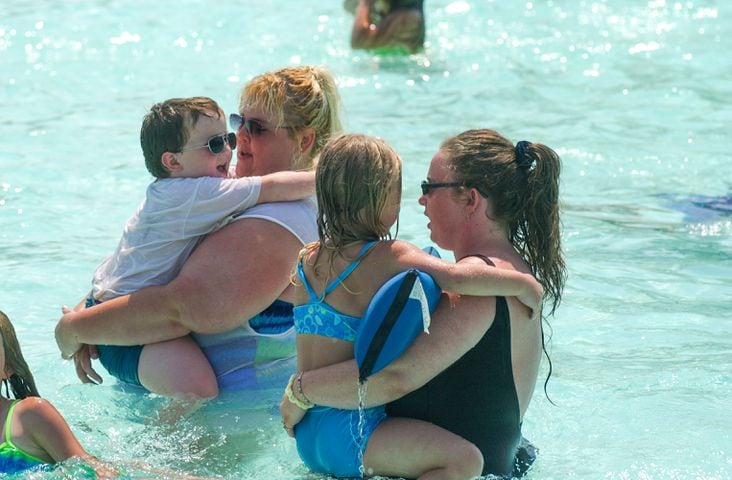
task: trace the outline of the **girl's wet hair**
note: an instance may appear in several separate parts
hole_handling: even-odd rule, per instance
[[[9,377],[2,380],[3,385],[5,388],[5,396],[9,396],[11,391],[15,399],[21,399],[31,396],[40,396],[36,387],[34,379],[22,354],[16,335],[14,327],[7,316],[0,310],[0,334],[2,337],[2,346],[4,350],[4,356],[5,360],[4,369],[4,375],[10,374]]]
[[[396,188],[401,194],[401,161],[397,153],[381,139],[359,134],[344,134],[333,139],[326,145],[321,154],[316,171],[316,191],[318,206],[317,222],[319,241],[309,246],[309,250],[319,247],[318,256],[325,250],[332,252],[331,259],[338,255],[342,256],[345,248],[354,242],[390,239],[390,226],[382,223],[381,218],[390,195]]]
[[[317,66],[299,66],[284,68],[257,76],[247,83],[242,91],[239,108],[239,112],[243,117],[249,109],[256,108],[261,109],[274,120],[276,127],[287,128],[291,137],[299,143],[303,129],[312,128],[315,134],[315,142],[309,154],[293,160],[292,170],[312,168],[315,159],[329,140],[342,130],[340,119],[340,98],[335,81],[331,75],[325,68]]]

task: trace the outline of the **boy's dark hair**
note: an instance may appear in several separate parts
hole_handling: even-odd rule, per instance
[[[173,98],[153,105],[143,120],[140,135],[140,141],[147,169],[155,178],[168,178],[170,173],[162,164],[161,158],[164,152],[179,152],[188,141],[191,130],[201,115],[218,118],[222,115],[222,110],[215,101],[207,97],[191,97],[189,98]]]

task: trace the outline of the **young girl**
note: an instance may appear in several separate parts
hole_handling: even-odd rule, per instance
[[[7,316],[0,310],[0,365],[4,365],[1,377],[5,391],[4,395],[0,394],[0,417],[3,421],[2,426],[2,443],[0,443],[0,473],[14,473],[42,465],[60,462],[73,457],[80,457],[91,463],[96,463],[95,459],[84,450],[59,412],[45,399],[40,398],[31,373],[22,355],[13,326]],[[8,399],[11,390],[15,400]]]
[[[322,152],[316,173],[319,241],[307,246],[302,253],[298,266],[294,316],[297,339],[298,371],[311,370],[353,358],[353,343],[358,324],[375,292],[389,278],[409,268],[417,268],[432,275],[443,290],[469,295],[516,296],[537,313],[540,307],[542,289],[530,275],[496,269],[481,263],[455,264],[435,258],[409,243],[389,239],[390,228],[397,222],[401,195],[401,164],[398,155],[381,140],[361,135],[344,135],[331,141]],[[360,476],[362,464],[365,474],[427,479],[464,479],[480,475],[484,460],[479,450],[470,442],[430,423],[406,418],[386,418],[383,407],[365,409],[363,422],[359,422],[359,412],[312,405],[296,384],[299,377],[295,375],[288,385],[285,395],[308,412],[295,429],[298,451],[305,464],[314,471],[345,477]]]

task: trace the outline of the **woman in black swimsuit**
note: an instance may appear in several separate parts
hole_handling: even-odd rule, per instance
[[[541,321],[531,318],[529,310],[514,298],[494,297],[461,297],[445,295],[434,315],[429,335],[420,335],[403,356],[369,379],[366,406],[390,403],[388,413],[426,420],[462,436],[479,447],[484,457],[484,474],[503,476],[521,475],[531,462],[526,450],[521,450],[521,424],[535,388],[544,341]],[[549,315],[553,314],[560,301],[566,276],[560,241],[558,194],[560,159],[553,150],[541,144],[522,141],[515,145],[493,130],[471,130],[446,140],[432,160],[419,202],[425,209],[432,240],[443,249],[453,251],[458,262],[487,262],[499,268],[533,274],[544,288]],[[355,408],[358,371],[354,361],[307,372],[301,377],[302,392],[314,403],[333,407]],[[289,426],[295,423],[300,413],[284,400],[280,411]]]

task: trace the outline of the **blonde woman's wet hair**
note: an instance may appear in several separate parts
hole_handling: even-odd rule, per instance
[[[381,139],[359,134],[345,134],[332,139],[322,151],[316,171],[316,192],[318,204],[318,214],[317,221],[319,241],[310,248],[320,247],[318,255],[325,250],[332,252],[331,259],[336,255],[342,256],[343,249],[354,242],[390,239],[390,225],[383,225],[381,218],[390,195],[396,189],[401,195],[401,161],[397,153]]]
[[[30,396],[40,396],[36,387],[34,379],[22,354],[16,335],[14,327],[7,316],[0,310],[0,335],[2,338],[2,345],[4,352],[4,370],[2,382],[5,388],[5,395],[9,396],[11,390],[14,397],[20,399]]]
[[[317,66],[299,66],[285,68],[265,73],[256,77],[246,84],[241,94],[239,110],[243,117],[249,109],[256,108],[261,109],[274,120],[276,127],[287,128],[292,138],[299,143],[304,129],[312,128],[315,134],[314,144],[308,155],[293,159],[292,169],[296,170],[312,168],[315,160],[330,139],[341,131],[340,112],[340,98],[335,81],[331,75],[325,68]]]

